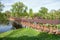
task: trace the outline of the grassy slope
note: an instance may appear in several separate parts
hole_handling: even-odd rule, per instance
[[[21,28],[23,29],[14,30],[10,31],[0,34],[0,40],[60,40],[60,35],[53,35],[45,33],[39,32],[33,29],[29,28]]]

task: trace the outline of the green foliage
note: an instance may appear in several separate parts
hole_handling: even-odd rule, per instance
[[[29,17],[33,18],[34,14],[33,15],[33,10],[31,9],[29,9]]]
[[[0,23],[6,23],[7,22],[7,18],[6,14],[1,12],[3,9],[4,5],[0,2]]]
[[[16,3],[12,5],[12,10],[11,8],[12,14],[10,15],[17,17],[23,16],[24,13],[25,15],[24,16],[27,14],[26,9],[27,11],[27,7],[21,2],[16,2]]]
[[[49,13],[48,10],[46,7],[41,7],[41,8],[35,15],[32,9],[29,9],[29,14],[27,11],[28,7],[27,9],[27,5],[26,7],[22,2],[17,2],[13,4],[12,7],[11,12],[12,10],[11,15],[11,16],[16,17],[25,17],[25,16],[33,18],[34,17],[39,17],[45,19],[52,20],[56,19],[60,19],[60,10],[51,10]]]
[[[6,23],[7,21],[7,17],[5,13],[0,13],[0,23]]]
[[[60,28],[60,24],[56,25],[58,28],[59,30]]]
[[[0,2],[0,14],[3,9],[4,5]]]
[[[29,14],[27,11],[28,7],[25,5],[23,5],[25,4],[21,2],[17,2],[13,4],[12,7],[11,11],[12,12],[8,11],[5,12],[7,16],[5,17],[5,15],[3,14],[0,16],[0,20],[3,20],[4,18],[4,21],[6,17],[7,17],[7,18],[11,16],[14,17],[29,17],[27,18],[31,17],[32,18],[37,17],[50,20],[59,19],[60,19],[60,9],[56,10],[52,10],[48,12],[48,9],[45,7],[41,7],[41,8],[38,12],[34,13],[36,12],[33,12],[33,9],[29,9]],[[3,9],[4,5],[0,2],[0,14]],[[2,16],[3,16],[3,17],[2,18]]]
[[[41,7],[41,10],[39,10],[40,13],[45,14],[48,12],[48,9],[44,7]]]
[[[40,17],[44,19],[52,20],[56,19],[60,19],[60,9],[56,10],[52,10],[49,12],[48,13],[48,9],[44,7],[41,7],[41,8],[38,13],[34,14],[35,16]]]
[[[14,30],[10,31],[0,34],[0,40],[60,40],[60,35],[55,35],[42,32],[40,32],[30,28],[24,28],[22,29]]]

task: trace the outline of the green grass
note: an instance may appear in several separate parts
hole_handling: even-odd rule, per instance
[[[39,32],[34,29],[30,28],[23,28],[21,29],[13,30],[0,34],[0,40],[60,40],[60,35],[46,34],[48,33]]]

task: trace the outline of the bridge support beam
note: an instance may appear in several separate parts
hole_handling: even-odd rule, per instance
[[[16,24],[18,23],[14,22],[13,21],[12,26],[16,28],[16,29],[23,28],[21,24]]]

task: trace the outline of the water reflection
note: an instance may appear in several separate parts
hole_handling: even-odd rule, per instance
[[[8,31],[12,29],[12,25],[10,24],[6,25],[2,24],[0,24],[0,33]]]

